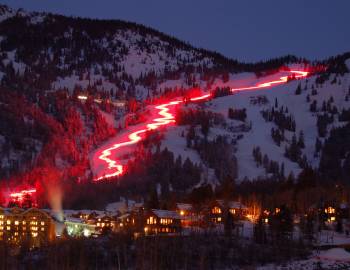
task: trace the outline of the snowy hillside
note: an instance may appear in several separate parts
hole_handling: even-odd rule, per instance
[[[347,98],[349,94],[350,80],[349,73],[342,77],[338,77],[334,82],[335,75],[331,75],[329,80],[322,85],[315,83],[316,76],[306,79],[293,81],[289,83],[267,89],[237,92],[232,95],[217,98],[205,104],[205,110],[222,114],[225,118],[227,127],[217,126],[211,128],[208,137],[212,140],[219,135],[223,135],[237,143],[235,153],[238,163],[238,179],[242,180],[246,178],[251,179],[270,176],[262,166],[257,167],[253,154],[254,147],[259,147],[263,156],[267,155],[269,160],[284,164],[284,173],[286,178],[292,171],[295,177],[303,170],[298,163],[290,160],[285,154],[285,148],[290,145],[294,134],[298,137],[301,131],[303,132],[305,147],[300,151],[306,156],[308,164],[314,168],[319,167],[320,153],[315,153],[315,147],[317,137],[323,143],[327,137],[319,138],[317,123],[317,116],[323,113],[322,104],[333,100],[332,105],[339,111],[350,108],[350,103]],[[277,108],[281,107],[288,108],[289,113],[295,121],[296,125],[295,131],[284,130],[285,140],[278,146],[271,137],[271,128],[277,129],[277,125],[273,122],[264,121],[261,111],[266,109]],[[181,136],[184,131],[184,126],[170,128],[166,135],[163,144],[175,153],[191,159],[195,162],[200,162],[194,150],[186,147],[186,138]],[[241,109],[246,108],[247,116],[245,123],[252,126],[248,131],[230,131],[229,127],[242,125],[244,122],[228,119],[228,108]],[[256,85],[259,80],[252,74],[244,74],[230,80],[227,85],[236,86],[249,85]],[[338,120],[339,116],[336,116],[333,123],[327,126],[328,131],[335,127],[346,124]],[[265,96],[268,100],[263,104],[255,104],[254,100]],[[310,106],[315,100],[318,104],[315,112],[310,112]],[[300,84],[302,90],[300,94],[296,96],[296,90]],[[278,74],[262,79],[266,80],[273,80]],[[241,134],[243,138],[237,139]]]
[[[114,140],[115,136],[123,139],[129,128],[136,128],[147,122],[148,113],[145,107],[154,105],[155,101],[181,99],[193,91],[210,92],[226,88],[250,87],[278,78],[288,72],[286,66],[294,67],[300,70],[312,70],[314,77],[300,83],[288,77],[289,83],[264,90],[237,92],[233,95],[220,97],[197,107],[206,112],[204,118],[213,118],[209,124],[196,122],[192,130],[189,123],[168,127],[161,148],[171,150],[162,152],[160,157],[150,157],[142,173],[153,183],[162,178],[164,189],[172,187],[184,190],[191,186],[207,182],[214,183],[228,173],[230,177],[240,179],[270,176],[287,177],[292,172],[296,175],[307,166],[317,167],[321,162],[327,168],[331,151],[324,155],[322,148],[326,143],[332,127],[346,125],[348,111],[342,112],[347,107],[349,80],[345,60],[349,58],[349,54],[339,55],[320,62],[311,62],[291,55],[256,63],[240,63],[214,52],[196,48],[178,39],[142,25],[118,20],[98,20],[16,10],[0,5],[0,178],[37,183],[47,170],[55,172],[55,177],[72,181],[92,181],[94,173],[90,157]],[[161,163],[162,158],[167,159],[174,170],[174,175],[146,175],[152,161]],[[339,151],[337,159],[343,168],[344,176],[350,164],[350,155],[345,151]],[[140,153],[139,163],[146,163]],[[172,158],[179,155],[183,158],[176,161]],[[125,157],[125,166],[132,159]],[[196,104],[186,107],[195,110]],[[139,168],[135,166],[135,174],[139,173]],[[334,144],[340,135],[335,134]],[[184,169],[182,175],[177,171]]]
[[[139,99],[143,99],[157,89],[161,91],[162,87],[156,87],[167,80],[181,80],[180,87],[188,88],[196,85],[196,74],[199,81],[199,75],[205,70],[217,73],[221,70],[228,68],[234,71],[242,68],[236,61],[228,59],[218,54],[201,49],[195,48],[181,41],[152,29],[137,24],[115,20],[107,21],[65,17],[46,13],[26,12],[22,10],[13,10],[5,6],[0,6],[0,43],[1,49],[0,66],[1,78],[16,87],[31,87],[38,91],[58,90],[63,88],[71,91],[76,90],[80,91],[85,90],[92,94],[98,92],[110,95],[111,99],[126,95],[135,96]],[[14,83],[12,75],[19,81]],[[31,81],[34,76],[38,76],[37,80]],[[44,70],[47,77],[42,77]]]

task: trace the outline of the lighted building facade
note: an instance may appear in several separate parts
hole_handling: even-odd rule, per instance
[[[226,216],[229,213],[237,220],[243,219],[247,214],[248,212],[248,208],[239,202],[233,201],[228,201],[226,202],[222,200],[217,200],[208,205],[210,207],[204,210],[204,214],[206,218],[209,223],[215,223],[213,224],[223,223]]]
[[[96,226],[93,224],[89,224],[87,223],[83,220],[79,218],[67,217],[64,223],[66,228],[67,234],[71,237],[88,237],[96,235]]]
[[[175,211],[153,209],[151,210],[144,210],[134,211],[129,214],[126,214],[118,218],[119,221],[117,227],[118,231],[122,231],[132,233],[136,236],[139,235],[170,234],[177,234],[181,233],[182,229],[181,222],[181,216]]]
[[[55,224],[53,218],[45,211],[33,208],[26,210],[15,207],[13,208],[0,208],[0,240],[5,241],[11,244],[20,245],[25,244],[31,247],[36,247],[47,244],[49,242],[55,239]]]
[[[174,234],[181,233],[181,217],[176,211],[160,210],[153,209],[144,213],[144,231],[145,235],[156,234],[167,234],[172,233]]]

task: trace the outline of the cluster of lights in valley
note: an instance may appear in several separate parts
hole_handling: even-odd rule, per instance
[[[113,152],[127,146],[129,146],[137,143],[143,139],[143,135],[148,131],[157,129],[163,126],[167,126],[175,123],[175,117],[173,109],[178,105],[185,102],[198,102],[207,100],[211,98],[211,92],[194,97],[192,97],[186,100],[182,99],[178,99],[152,107],[157,110],[156,117],[151,119],[137,130],[126,134],[126,141],[123,135],[120,141],[113,144],[113,145],[99,151],[97,155],[97,161],[101,165],[105,167],[103,174],[93,179],[96,182],[119,176],[125,173],[126,169],[119,159],[114,157],[117,156]],[[243,91],[255,90],[262,89],[282,84],[287,82],[291,76],[296,79],[307,78],[309,71],[289,70],[290,76],[283,76],[276,80],[260,83],[254,86],[235,88],[231,88],[232,93]],[[10,198],[16,201],[22,201],[27,194],[30,195],[34,195],[37,189],[33,188],[10,193]]]

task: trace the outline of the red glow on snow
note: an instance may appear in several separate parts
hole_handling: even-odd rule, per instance
[[[279,78],[279,80],[270,81],[258,84],[259,85],[249,87],[233,88],[232,87],[231,92],[239,91],[244,90],[253,90],[265,88],[281,84],[288,82],[289,77],[290,78],[293,78],[298,79],[306,77],[309,73],[308,71],[300,71],[292,70],[288,72],[291,72],[293,76],[294,77],[288,76],[283,76]]]
[[[146,131],[150,130],[154,130],[162,126],[168,125],[175,122],[173,113],[169,113],[169,106],[174,106],[179,104],[183,101],[173,101],[171,102],[156,106],[155,109],[159,110],[158,115],[162,116],[161,117],[153,119],[151,123],[146,125],[146,129],[141,129],[131,133],[128,137],[129,140],[121,143],[115,144],[111,147],[103,151],[99,158],[100,160],[105,161],[108,165],[108,169],[112,169],[116,170],[112,173],[104,175],[95,179],[94,181],[98,181],[104,179],[114,177],[123,174],[124,170],[122,165],[117,163],[117,161],[110,158],[111,154],[111,151],[115,150],[124,146],[135,144],[142,139],[141,135],[143,135]]]
[[[147,124],[145,127],[130,133],[124,141],[114,144],[101,152],[96,161],[98,162],[102,161],[108,164],[108,173],[94,179],[94,181],[98,181],[109,178],[119,176],[125,173],[125,169],[119,160],[112,157],[112,152],[123,147],[135,144],[142,140],[142,136],[148,131],[157,129],[162,126],[166,126],[174,123],[175,119],[174,112],[169,111],[175,106],[189,101],[191,102],[202,101],[210,98],[212,94],[200,94],[200,92],[194,92],[190,97],[186,97],[182,100],[177,100],[165,103],[154,107],[157,111],[157,116],[151,119],[151,123]],[[291,76],[283,76],[276,80],[260,83],[255,86],[248,87],[232,88],[231,92],[246,90],[262,89],[285,83],[290,79],[297,79],[304,78],[310,73],[307,71],[290,70]]]
[[[123,142],[115,144],[113,146],[102,151],[102,154],[98,158],[108,164],[108,169],[115,172],[107,174],[94,179],[94,181],[98,181],[109,178],[113,177],[118,176],[124,173],[124,169],[122,165],[117,163],[117,161],[111,158],[112,151],[122,147],[127,146],[138,143],[142,139],[142,135],[143,135],[148,131],[157,129],[162,126],[166,126],[171,124],[175,122],[175,118],[174,113],[170,112],[170,108],[174,106],[184,102],[181,100],[173,101],[159,105],[154,108],[158,110],[158,115],[162,117],[153,118],[152,122],[146,125],[146,128],[138,130],[129,134],[128,137],[128,141]],[[189,101],[194,102],[198,101],[205,100],[211,97],[211,94],[205,94],[197,97],[189,98]]]
[[[198,97],[190,98],[190,101],[194,102],[195,101],[203,100],[208,99],[211,97],[211,94],[205,94],[207,95],[203,95]]]
[[[16,192],[10,193],[10,198],[15,201],[22,202],[26,195],[32,196],[35,192],[36,194],[36,189],[32,188],[34,189],[21,190],[20,192]]]

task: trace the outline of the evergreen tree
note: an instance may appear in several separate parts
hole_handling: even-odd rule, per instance
[[[302,130],[301,130],[299,134],[298,145],[300,148],[305,148],[304,139],[304,134]]]

